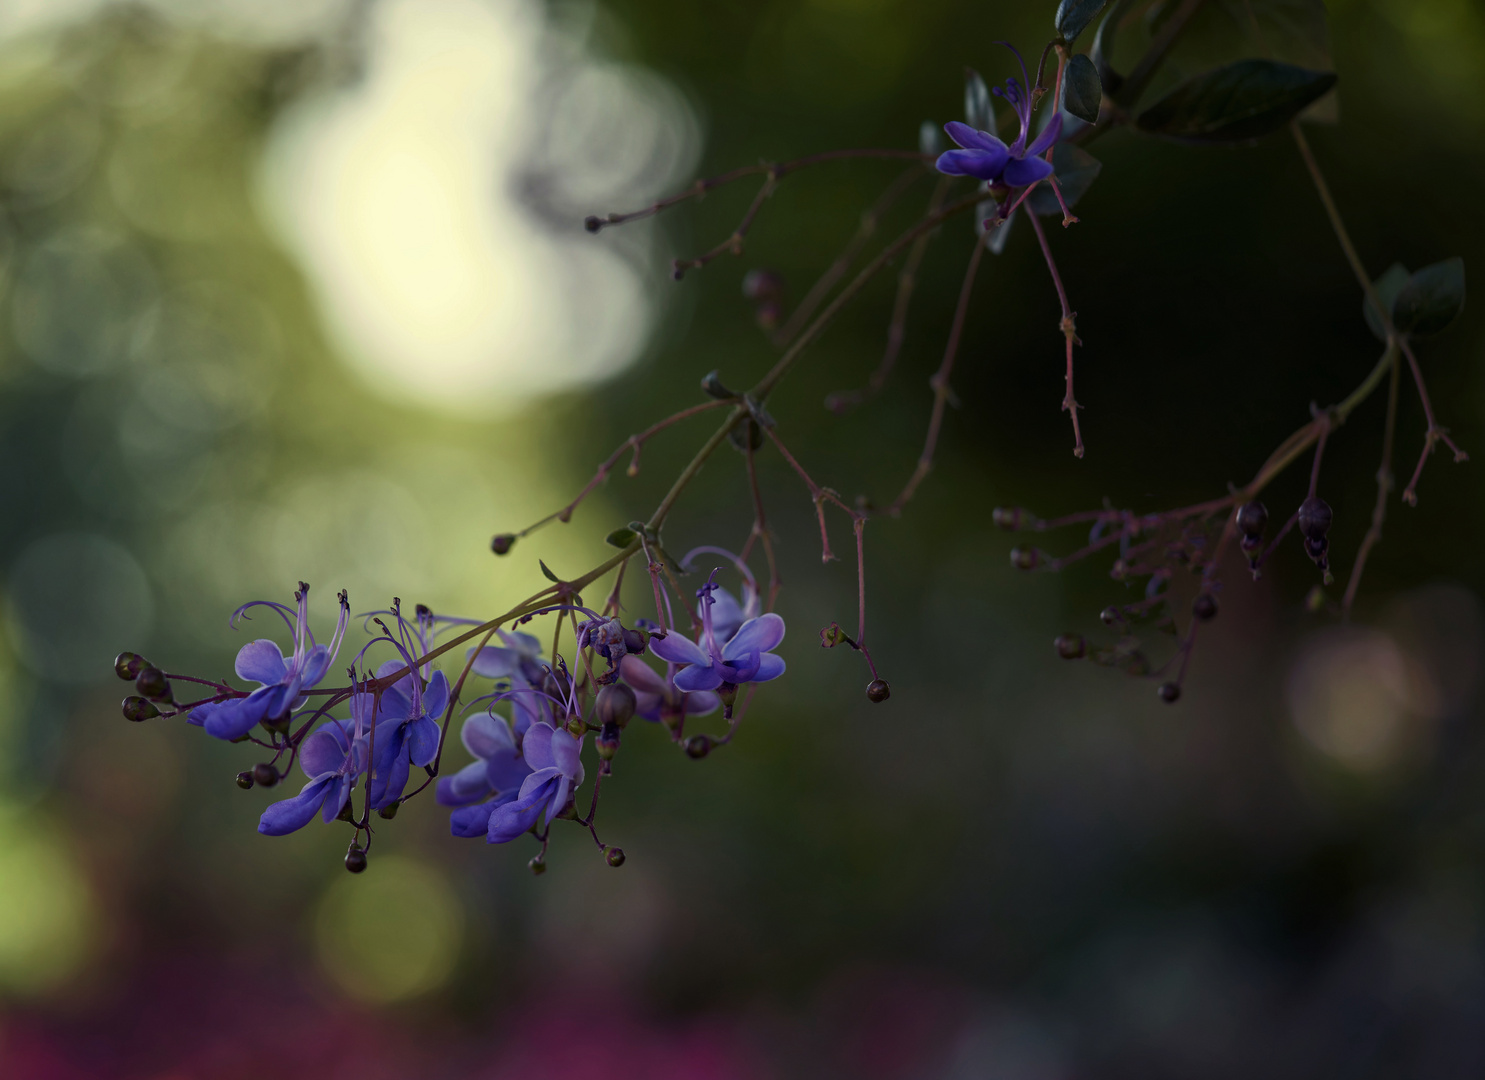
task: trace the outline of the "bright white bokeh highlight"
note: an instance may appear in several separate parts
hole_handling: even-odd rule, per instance
[[[652,196],[693,165],[696,125],[679,94],[651,74],[594,60],[569,33],[552,30],[529,0],[388,0],[373,10],[364,79],[302,102],[281,120],[267,150],[263,189],[270,216],[305,268],[329,335],[348,362],[384,392],[461,412],[508,412],[536,395],[590,386],[631,364],[644,346],[656,311],[645,247],[583,233],[581,215]]]

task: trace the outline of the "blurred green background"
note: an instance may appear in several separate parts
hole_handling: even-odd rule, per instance
[[[1084,343],[1077,372],[1088,458],[1070,456],[1055,295],[1024,223],[981,272],[936,468],[903,517],[868,526],[869,638],[894,696],[872,707],[857,657],[816,647],[819,626],[854,623],[854,563],[820,564],[810,496],[771,450],[758,463],[783,568],[788,675],[759,694],[736,744],[694,763],[652,729],[630,731],[599,820],[629,861],[609,870],[579,830],[558,830],[546,875],[528,873],[529,846],[454,840],[431,800],[386,824],[365,875],[346,875],[340,826],[270,840],[253,831],[269,793],[231,783],[253,755],[177,723],[126,724],[111,656],[132,647],[175,672],[225,673],[242,638],[225,625],[232,607],[312,582],[325,629],[338,588],[362,611],[400,598],[484,618],[542,586],[537,557],[571,578],[603,558],[606,532],[651,511],[709,421],[656,438],[636,479],[617,476],[575,515],[494,558],[488,540],[563,505],[623,438],[696,399],[705,371],[748,386],[776,357],[740,289],[748,269],[775,270],[797,302],[900,167],[886,162],[833,164],[789,177],[758,219],[745,252],[672,283],[666,266],[727,236],[754,193],[749,180],[654,221],[586,236],[583,215],[636,208],[700,175],[834,147],[915,145],[920,121],[958,118],[965,64],[997,82],[1013,72],[1002,37],[1037,55],[1056,5],[924,0],[619,1],[600,7],[498,0],[26,2],[0,5],[0,541],[4,610],[0,684],[0,1071],[11,1077],[485,1076],[694,1077],[1468,1076],[1485,1070],[1485,774],[1480,465],[1429,464],[1416,510],[1394,502],[1351,629],[1302,609],[1316,572],[1292,543],[1256,585],[1235,565],[1178,707],[1160,705],[1150,682],[1056,659],[1050,640],[1069,628],[1099,639],[1098,610],[1127,596],[1097,559],[1060,576],[1015,574],[990,508],[1014,503],[1047,517],[1112,501],[1145,511],[1223,495],[1320,404],[1343,398],[1376,359],[1357,292],[1291,141],[1278,135],[1251,149],[1188,149],[1114,132],[1091,146],[1104,165],[1071,230],[1050,230]],[[1485,179],[1485,14],[1466,0],[1349,0],[1328,5],[1342,120],[1310,136],[1369,269],[1485,251],[1477,199]],[[769,403],[786,441],[824,484],[886,503],[913,469],[972,232],[955,219],[931,245],[890,392],[844,419],[821,408],[827,392],[863,384],[882,350],[893,285],[887,275],[840,319]],[[1334,505],[1333,559],[1344,576],[1370,517],[1383,406],[1379,395],[1331,440],[1320,492]],[[1485,454],[1479,305],[1420,355],[1440,417],[1464,447]],[[666,525],[668,547],[742,546],[752,518],[741,457],[724,449]],[[1395,468],[1406,476],[1423,439],[1421,408],[1405,386]],[[1297,473],[1265,496],[1278,519],[1304,495]],[[928,198],[926,181],[877,233],[896,236]]]

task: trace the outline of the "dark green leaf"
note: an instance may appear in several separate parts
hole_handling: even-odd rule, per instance
[[[1372,283],[1382,305],[1390,312],[1393,310],[1396,298],[1409,279],[1409,272],[1402,264],[1396,262]],[[1381,317],[1370,300],[1363,298],[1363,313],[1369,327],[1377,338],[1382,341],[1386,341],[1386,334]]]
[[[1073,42],[1106,5],[1109,0],[1061,0],[1057,10],[1054,22],[1055,29],[1066,42]]]
[[[1227,143],[1250,141],[1281,127],[1337,83],[1334,73],[1313,71],[1274,61],[1251,59],[1236,62],[1186,80],[1140,115],[1137,122],[1142,131],[1193,143]]]
[[[965,96],[965,122],[971,127],[997,135],[997,126],[990,93],[982,77],[973,69],[966,69]]]
[[[1112,66],[1112,58],[1115,40],[1120,18],[1129,0],[1118,0],[1101,22],[1095,36],[1090,55],[1101,78],[1102,85],[1112,94],[1116,93],[1124,82],[1123,76],[1117,73]]]
[[[620,528],[614,530],[606,536],[605,541],[608,545],[621,549],[626,548],[635,540],[636,535],[633,530],[626,528]]]
[[[1075,144],[1059,143],[1054,147],[1052,160],[1055,175],[1065,201],[1069,208],[1075,205],[1095,180],[1101,169],[1101,162]],[[1036,186],[1028,198],[1028,204],[1035,213],[1042,216],[1060,215],[1062,211],[1055,194],[1048,183]]]
[[[555,583],[560,583],[559,579],[550,569],[543,560],[538,559],[540,568],[545,577],[549,580]]]
[[[1096,123],[1099,117],[1102,95],[1102,86],[1099,74],[1091,59],[1087,55],[1079,54],[1072,57],[1064,73],[1063,106],[1069,114],[1088,123]]]
[[[1415,336],[1426,336],[1440,332],[1456,318],[1465,303],[1465,272],[1462,258],[1454,257],[1426,267],[1412,274],[1393,301],[1393,318],[1395,327],[1400,331]]]

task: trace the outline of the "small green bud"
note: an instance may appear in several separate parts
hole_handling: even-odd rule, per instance
[[[161,716],[160,710],[152,703],[143,697],[135,696],[129,696],[124,699],[122,705],[122,711],[125,718],[134,722],[139,722]]]

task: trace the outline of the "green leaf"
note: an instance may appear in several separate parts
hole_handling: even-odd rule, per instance
[[[1101,162],[1074,144],[1062,142],[1054,147],[1052,159],[1054,174],[1062,191],[1063,199],[1070,208],[1075,205],[1096,179],[1101,169]],[[1061,215],[1062,211],[1055,194],[1049,184],[1040,184],[1032,192],[1027,201],[1032,211],[1042,216]]]
[[[1381,303],[1389,313],[1393,311],[1397,296],[1408,281],[1410,276],[1409,272],[1401,263],[1395,263],[1372,283]],[[1386,342],[1386,334],[1381,317],[1369,299],[1363,298],[1363,314],[1369,327],[1378,340]]]
[[[1194,143],[1232,143],[1253,140],[1282,126],[1337,83],[1334,73],[1313,71],[1274,61],[1251,59],[1237,62],[1186,80],[1140,115],[1136,123],[1145,132]]]
[[[1445,329],[1459,314],[1465,302],[1465,272],[1462,258],[1454,257],[1426,267],[1412,274],[1393,302],[1393,318],[1395,327],[1401,332],[1416,336],[1432,335]]]
[[[1128,6],[1129,0],[1118,0],[1101,22],[1095,36],[1090,52],[1091,59],[1100,75],[1102,84],[1111,94],[1115,94],[1123,83],[1123,76],[1114,70],[1112,63],[1113,50],[1123,10]]]
[[[554,583],[560,583],[559,579],[543,561],[539,559],[540,568],[545,577]]]
[[[609,533],[604,542],[611,546],[622,549],[632,544],[636,537],[635,531],[627,528],[618,528]]]
[[[1064,41],[1071,43],[1091,22],[1106,5],[1109,0],[1061,0],[1054,21],[1055,28]]]
[[[1099,117],[1102,95],[1102,83],[1098,72],[1092,60],[1087,55],[1079,54],[1072,57],[1064,73],[1063,96],[1063,108],[1070,114],[1088,123],[1096,123]]]
[[[966,69],[965,94],[965,122],[972,127],[996,135],[997,131],[997,124],[989,90],[982,77],[973,69]]]

